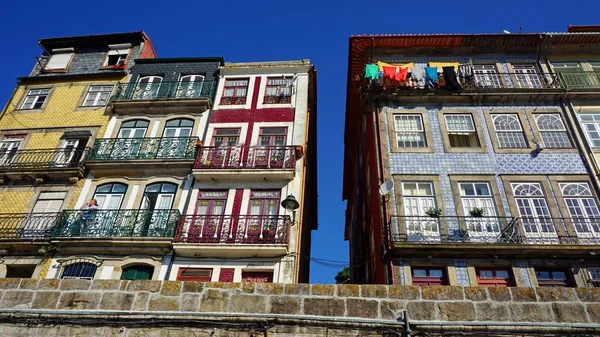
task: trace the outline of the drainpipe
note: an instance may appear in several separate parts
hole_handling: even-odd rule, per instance
[[[387,251],[384,257],[384,260],[388,268],[387,277],[387,283],[392,285],[394,280],[393,265],[393,260],[389,256],[391,249],[391,241],[388,217],[387,203],[384,195],[381,196],[382,214],[383,223],[382,225],[384,233],[383,234],[384,244]],[[377,155],[377,164],[379,167],[380,184],[385,181],[385,170],[383,162],[382,145],[379,126],[380,124],[379,112],[380,114],[379,99],[375,99],[375,123]],[[385,261],[386,258],[389,261]]]

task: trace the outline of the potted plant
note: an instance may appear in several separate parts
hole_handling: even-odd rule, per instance
[[[442,212],[443,211],[439,208],[431,207],[424,213],[430,217],[437,218],[441,216]]]
[[[469,212],[469,214],[473,217],[482,217],[484,213],[484,209],[479,207],[473,207]]]

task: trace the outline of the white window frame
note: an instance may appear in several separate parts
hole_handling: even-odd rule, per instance
[[[73,60],[74,54],[73,50],[70,48],[68,48],[72,50],[53,50],[53,54],[49,58],[44,66],[44,70],[51,71],[66,71],[68,68],[72,60]],[[56,65],[52,65],[52,63],[57,63]]]
[[[502,83],[499,74],[498,70],[495,64],[483,64],[479,65],[474,65],[474,75],[477,87],[484,88],[502,88]]]
[[[593,147],[600,147],[600,113],[591,114],[585,113],[587,114],[578,114],[578,118],[581,125],[584,131],[589,144]],[[596,136],[590,135],[592,133],[598,134]]]
[[[110,96],[114,86],[112,85],[90,85],[87,90],[86,94],[82,103],[82,107],[97,107],[106,106],[110,98]],[[99,104],[102,100],[103,95],[105,95],[104,102],[103,104]],[[89,100],[91,96],[94,96],[93,100]],[[88,100],[92,102],[92,104],[87,104]]]
[[[513,64],[512,66],[516,80],[515,87],[522,88],[542,88],[543,84],[539,73],[538,68],[535,64]]]
[[[402,182],[402,195],[405,219],[405,227],[408,241],[440,241],[440,225],[439,218],[427,217],[426,213],[428,209],[437,207],[433,182],[421,181]],[[427,186],[431,193],[429,194],[420,194],[414,195],[407,192],[406,185],[415,183],[417,192],[421,190],[418,186],[423,185]],[[418,208],[415,215],[414,207]]]
[[[106,55],[104,61],[102,65],[104,67],[118,67],[123,66],[126,64],[128,56],[131,50],[131,48],[116,48],[109,50]],[[111,55],[118,55],[117,63],[109,65],[108,63],[109,61],[109,56],[113,56]]]
[[[400,148],[422,148],[427,147],[427,143],[423,120],[423,116],[419,114],[395,114],[393,119],[397,146]],[[399,130],[397,123],[398,119],[402,119],[404,117],[411,118],[417,118],[419,122],[418,125],[421,128],[417,130]],[[402,140],[399,138],[403,135],[409,137],[419,136],[422,138],[419,140]],[[418,144],[422,141],[422,145]],[[417,146],[413,146],[414,143]]]
[[[179,79],[177,88],[176,97],[181,98],[190,98],[199,97],[202,95],[203,85],[204,87],[205,75],[185,75]],[[184,83],[184,79],[188,79],[190,80]],[[200,88],[196,88],[196,86]]]
[[[527,140],[526,140],[520,120],[517,114],[492,114],[492,120],[496,134],[496,137],[498,141],[498,146],[503,149],[516,148],[528,148]],[[512,125],[514,125],[515,120],[519,128],[509,129],[498,130],[497,120],[502,117],[507,117],[514,118]],[[511,135],[511,140],[515,140],[517,135],[522,142],[522,146],[505,146],[508,144],[503,144],[503,139],[499,136],[504,134]]]
[[[560,183],[559,187],[564,200],[573,223],[574,228],[580,241],[585,241],[586,238],[600,238],[600,210],[596,199],[588,182],[570,182],[568,183]],[[573,190],[567,190],[567,188],[576,188]],[[590,242],[595,243],[596,241]]]
[[[558,113],[545,113],[541,114],[535,114],[534,118],[542,139],[544,146],[550,148],[558,148],[556,149],[565,148],[572,148],[572,143],[564,123],[560,114]],[[540,125],[539,121],[542,116],[550,116],[555,117],[554,121],[560,121],[560,128],[547,128]],[[554,143],[556,139],[549,140],[548,137],[555,133],[561,133],[565,136],[568,141],[569,145],[567,146],[555,146],[558,145]]]
[[[40,88],[38,89],[30,89],[27,93],[21,105],[20,109],[40,109],[44,107],[44,105],[48,99],[50,94],[51,88]],[[38,102],[42,96],[44,97],[40,106],[36,108],[35,106]],[[33,100],[28,103],[28,98],[33,98]]]

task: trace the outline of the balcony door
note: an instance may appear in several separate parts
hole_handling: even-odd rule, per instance
[[[463,183],[459,183],[459,186],[463,211],[466,217],[465,222],[470,240],[477,242],[494,242],[499,238],[501,229],[500,223],[497,214],[491,190],[490,184],[486,182],[467,182]],[[475,208],[483,209],[483,217],[472,216],[471,211]]]
[[[139,228],[134,228],[134,233],[143,236],[165,236],[160,233],[166,233],[166,229],[171,226],[172,216],[172,208],[178,185],[170,183],[155,183],[147,186],[145,190],[138,217]]]
[[[182,77],[181,77],[178,85],[176,97],[180,98],[194,98],[202,96],[202,92],[205,76],[201,75],[187,75]]]
[[[265,240],[276,239],[278,236],[278,215],[281,201],[279,190],[270,191],[260,190],[251,191],[251,193],[249,204],[249,215],[246,220],[245,239],[250,240]]]
[[[559,184],[564,199],[580,243],[597,243],[600,236],[600,212],[595,199],[590,188],[589,183],[571,183]]]
[[[525,235],[530,243],[558,243],[558,238],[550,212],[540,184],[538,183],[521,183],[517,184],[512,184],[513,193],[519,212],[524,229]]]
[[[287,127],[269,127],[259,129],[259,146],[255,149],[253,158],[255,167],[283,168],[285,160],[290,158],[285,158],[286,153],[285,148],[287,136]]]
[[[47,235],[54,224],[56,218],[56,214],[61,211],[67,192],[59,191],[49,191],[47,192],[42,192],[39,194],[31,212],[27,217],[20,219],[21,223],[15,225],[19,237],[42,237]]]
[[[543,87],[542,83],[538,74],[537,67],[533,64],[522,64],[520,65],[514,65],[512,66],[515,73],[516,80],[516,87],[521,88],[541,88]]]
[[[196,212],[191,225],[188,231],[188,242],[218,242],[229,238],[231,234],[232,221],[224,221],[224,215],[228,192],[226,191],[200,191],[196,208]]]
[[[146,99],[153,99],[158,98],[159,94],[160,87],[163,79],[159,76],[146,76],[140,78],[137,83],[135,91],[134,98],[139,100]]]
[[[144,120],[131,120],[122,123],[121,127],[118,134],[118,138],[114,141],[114,145],[110,155],[111,158],[115,158],[132,159],[137,158],[141,155],[148,155],[148,153],[143,153],[143,140],[146,134],[149,122]]]
[[[23,141],[24,137],[16,136],[8,136],[4,137],[0,143],[0,165],[10,165],[15,159],[17,155],[17,152]]]
[[[127,189],[127,185],[120,183],[108,183],[97,187],[93,197],[96,201],[101,211],[91,212],[82,211],[81,218],[85,218],[84,229],[89,231],[88,236],[111,236],[119,231],[121,225],[126,226],[130,223],[131,217],[127,210],[121,210],[122,203]]]
[[[499,76],[495,65],[474,65],[474,71],[477,88],[500,88],[501,84]]]
[[[55,161],[54,161],[56,166],[76,166],[81,159],[88,142],[89,138],[85,137],[86,138],[72,138],[64,140],[60,150],[57,153]]]
[[[215,167],[235,167],[240,165],[242,157],[242,147],[236,146],[240,144],[240,128],[220,128],[214,130],[212,141],[212,147],[203,149],[203,161],[210,166]]]
[[[436,208],[436,203],[431,182],[412,182],[408,183],[402,183],[402,190],[407,236],[408,241],[440,241],[439,218],[430,217],[425,213],[431,208]]]
[[[173,120],[167,121],[163,133],[157,157],[162,158],[185,158],[193,151],[195,144],[190,143],[190,139],[195,121],[188,119],[175,119]]]

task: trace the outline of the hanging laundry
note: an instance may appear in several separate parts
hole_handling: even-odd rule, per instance
[[[443,75],[448,89],[453,90],[461,89],[460,88],[455,70],[455,68],[451,66],[447,66],[449,67],[443,67]]]
[[[384,78],[394,80],[396,76],[396,67],[390,66],[386,66],[384,67],[383,68]]]
[[[458,74],[459,80],[461,85],[465,86],[466,85],[470,85],[474,84],[474,69],[472,64],[471,63],[467,63],[465,64],[461,64],[459,65]]]
[[[422,89],[425,87],[425,82],[426,84],[424,70],[422,67],[416,66],[412,68],[411,78],[412,78],[416,86]]]
[[[401,64],[391,64],[379,61],[378,60],[377,64],[379,68],[379,71],[382,72],[384,67],[404,67],[409,69],[409,73],[410,71],[410,69],[414,66],[414,62],[412,62]]]
[[[375,64],[367,64],[365,67],[365,77],[366,79],[377,80],[379,77],[379,69],[377,65]]]
[[[459,63],[457,62],[428,62],[429,66],[432,67],[437,67],[439,73],[443,72],[443,67],[451,66],[455,68],[455,71],[459,70],[458,69]]]
[[[408,72],[408,68],[400,67],[399,66],[399,70],[395,77],[395,80],[399,82],[405,82],[407,79]]]
[[[436,84],[438,81],[438,76],[437,67],[425,67],[425,74],[427,79],[430,83],[432,85]]]

